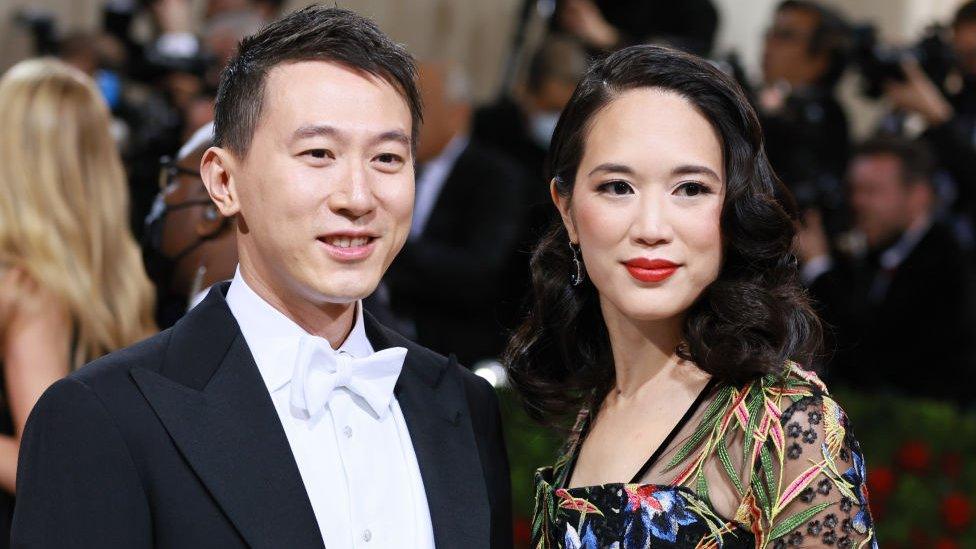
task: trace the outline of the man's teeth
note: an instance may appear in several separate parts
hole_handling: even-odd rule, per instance
[[[369,237],[358,237],[354,238],[344,237],[332,237],[325,240],[327,243],[333,246],[344,248],[357,247],[366,245],[369,241]]]

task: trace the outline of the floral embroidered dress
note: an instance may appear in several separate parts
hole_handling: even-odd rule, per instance
[[[791,363],[783,376],[767,376],[740,388],[710,383],[668,437],[631,482],[571,488],[567,486],[589,424],[589,412],[581,413],[566,453],[554,465],[536,472],[536,508],[532,526],[533,548],[613,548],[617,549],[691,547],[714,548],[776,548],[798,547],[877,548],[877,543],[869,510],[863,457],[844,413],[816,375]]]

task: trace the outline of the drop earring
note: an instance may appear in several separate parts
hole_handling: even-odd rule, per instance
[[[571,275],[571,282],[573,286],[579,286],[583,280],[583,274],[582,265],[578,255],[582,252],[578,253],[572,241],[570,241],[569,245],[572,255],[573,262],[575,266],[575,273]]]

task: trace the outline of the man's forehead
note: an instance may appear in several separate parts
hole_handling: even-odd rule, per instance
[[[262,120],[270,113],[280,122],[292,127],[287,130],[292,131],[304,125],[325,123],[337,127],[347,126],[366,127],[375,126],[375,131],[386,131],[398,129],[409,133],[411,117],[408,102],[397,89],[384,79],[360,70],[336,62],[312,60],[287,63],[274,67],[267,76],[262,113]]]

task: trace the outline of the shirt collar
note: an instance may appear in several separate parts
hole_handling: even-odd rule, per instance
[[[301,336],[310,335],[301,327],[254,292],[243,278],[239,266],[227,292],[226,301],[239,326],[269,391],[273,392],[290,383]],[[346,353],[355,358],[363,358],[373,353],[373,348],[366,334],[361,300],[356,303],[356,313],[352,329],[346,339],[336,352]]]

